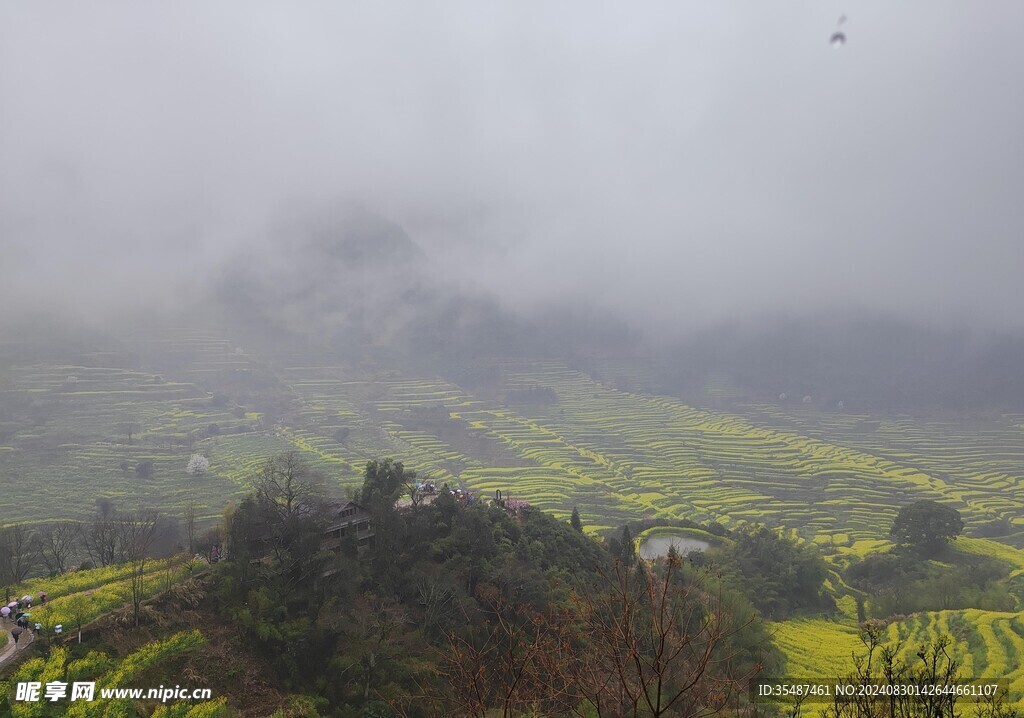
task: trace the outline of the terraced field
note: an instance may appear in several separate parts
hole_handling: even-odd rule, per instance
[[[1002,539],[1019,547],[1024,545],[1024,435],[1020,428],[1021,416],[1004,416],[988,420],[928,421],[901,419],[881,419],[871,416],[763,405],[753,405],[744,408],[755,424],[796,432],[872,455],[889,462],[914,469],[930,478],[928,486],[946,501],[969,506],[972,510],[964,516],[969,526],[1003,518],[1021,529]]]
[[[53,649],[47,657],[34,657],[19,665],[9,680],[0,685],[5,697],[14,695],[14,687],[17,683],[33,681],[45,684],[58,679],[96,681],[95,699],[70,700],[67,691],[57,706],[67,709],[60,714],[82,718],[121,715],[129,715],[134,702],[127,698],[102,699],[100,691],[105,688],[119,688],[131,685],[150,669],[186,655],[206,642],[199,630],[176,633],[165,639],[152,642],[119,660],[111,660],[101,653],[91,653],[82,658],[72,659],[67,648],[60,646]],[[158,706],[152,715],[161,718],[212,718],[228,714],[222,699],[193,702],[178,701]],[[52,705],[43,700],[36,702],[7,700],[10,715],[20,718],[34,718],[38,716],[55,715]]]
[[[698,409],[671,398],[618,390],[557,362],[519,362],[502,365],[500,388],[488,398],[476,397],[443,380],[333,366],[274,369],[275,391],[290,403],[271,423],[243,404],[258,364],[216,333],[184,330],[141,343],[138,354],[162,360],[165,373],[81,366],[20,365],[9,369],[6,395],[19,399],[30,417],[34,403],[45,418],[7,434],[0,455],[0,506],[7,522],[37,517],[41,505],[52,515],[80,517],[92,510],[91,497],[100,495],[177,510],[194,498],[212,517],[227,498],[244,490],[260,462],[276,452],[292,448],[343,487],[355,486],[366,460],[391,455],[435,479],[486,493],[502,490],[562,516],[578,505],[591,530],[615,525],[625,519],[653,515],[736,523],[756,520],[797,529],[804,537],[840,550],[884,539],[897,507],[911,496],[948,502],[961,510],[970,529],[1000,517],[1024,523],[1024,436],[1018,419],[964,427],[760,405],[741,407],[742,414]],[[506,405],[501,400],[507,393],[538,388],[552,392],[557,401]],[[189,476],[183,471],[193,450],[207,454],[212,470],[202,477]],[[137,477],[134,468],[139,461],[153,461],[152,477]],[[635,372],[624,385],[643,386],[643,372]],[[131,423],[137,432],[129,444],[125,426]],[[1005,542],[1019,544],[1016,532]]]
[[[974,609],[920,613],[888,625],[886,637],[889,645],[900,644],[902,659],[909,663],[915,661],[915,654],[919,647],[941,635],[949,635],[954,638],[953,655],[961,664],[961,677],[966,682],[1002,682],[1017,700],[1024,695],[1024,613],[983,611]],[[777,644],[787,656],[787,676],[795,680],[819,681],[823,679],[838,679],[840,671],[847,673],[852,669],[852,656],[866,653],[855,623],[805,618],[772,624],[772,634]]]
[[[828,442],[811,435],[760,426],[740,416],[694,409],[669,398],[631,394],[608,388],[585,375],[556,364],[505,367],[504,390],[537,386],[553,389],[559,400],[554,404],[512,408],[477,400],[442,382],[400,380],[375,382],[376,397],[363,402],[344,396],[352,407],[371,406],[372,414],[388,416],[414,411],[417,406],[432,405],[496,442],[529,464],[549,471],[517,471],[524,479],[507,488],[556,511],[567,511],[573,503],[590,507],[590,519],[600,519],[609,508],[631,515],[654,514],[726,521],[767,520],[796,528],[806,535],[836,535],[842,544],[884,537],[896,509],[910,495],[957,503],[971,521],[981,521],[990,516],[995,501],[1018,507],[1021,500],[996,485],[992,501],[983,501],[947,479],[887,457]],[[439,431],[414,433],[398,430],[392,423],[387,440],[393,445],[396,438],[412,448],[409,463],[437,471],[446,462],[464,465],[456,476],[470,487],[491,488],[508,473],[472,466]]]
[[[196,504],[200,519],[218,517],[226,501],[246,490],[258,464],[281,450],[298,449],[310,463],[334,476],[338,466],[302,443],[299,431],[264,424],[262,414],[250,411],[239,402],[250,397],[255,362],[214,333],[183,329],[158,338],[135,341],[132,352],[80,354],[77,364],[40,364],[0,365],[0,524],[55,518],[84,519],[94,511],[97,497],[109,498],[123,508],[152,507],[177,516],[190,501]],[[186,469],[191,454],[200,452],[210,458],[211,470],[203,475],[188,475]],[[121,368],[147,360],[147,370]],[[150,461],[151,472],[137,472],[136,466]],[[350,480],[357,470],[347,467]]]
[[[0,455],[0,506],[5,522],[60,517],[81,517],[93,510],[95,497],[106,496],[133,507],[157,498],[161,507],[183,505],[190,498],[209,506],[220,506],[233,488],[219,476],[189,477],[185,470],[191,450],[182,444],[184,435],[215,423],[227,424],[233,417],[209,405],[209,396],[192,385],[158,380],[158,376],[120,369],[100,369],[78,366],[32,366],[13,369],[7,395],[22,403],[30,418],[6,435]],[[146,461],[153,462],[151,475],[137,476],[135,466]],[[131,423],[133,436],[129,444],[126,427]]]
[[[124,605],[131,600],[132,567],[126,564],[65,574],[56,577],[35,579],[26,582],[12,591],[12,595],[36,595],[45,590],[50,598],[45,605],[34,605],[31,611],[32,620],[43,624],[47,631],[60,623],[69,631],[79,618],[84,625]],[[169,586],[184,581],[196,568],[180,557],[148,562],[145,569],[142,590],[144,600],[162,591]]]
[[[971,527],[1024,508],[1023,496],[1015,491],[1022,475],[1011,459],[1024,449],[1024,433],[995,459],[986,459],[983,452],[962,451],[963,462],[978,456],[979,467],[999,465],[998,477],[977,468],[972,483],[936,464],[911,461],[906,456],[872,449],[868,442],[840,443],[796,426],[768,425],[763,410],[751,411],[750,416],[697,409],[670,398],[622,392],[558,363],[511,363],[502,367],[501,393],[538,387],[553,390],[558,402],[508,406],[495,399],[480,399],[440,379],[413,379],[394,372],[368,378],[341,367],[286,369],[285,382],[301,399],[300,429],[289,429],[287,439],[332,466],[343,483],[356,482],[362,461],[380,455],[400,456],[410,466],[436,478],[488,494],[499,489],[563,516],[576,504],[592,528],[614,525],[624,519],[653,514],[724,522],[763,521],[796,528],[803,536],[842,551],[863,552],[883,542],[896,509],[910,496],[947,502],[959,507]],[[331,438],[342,427],[351,432],[343,443]],[[946,452],[951,463],[956,452]]]

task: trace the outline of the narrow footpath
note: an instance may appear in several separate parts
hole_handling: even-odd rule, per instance
[[[25,630],[21,635],[19,643],[16,644],[10,630],[15,626],[8,621],[2,621],[2,627],[7,636],[8,642],[0,652],[0,665],[1,665],[16,655],[16,651],[24,650],[34,639],[34,633],[30,630]]]

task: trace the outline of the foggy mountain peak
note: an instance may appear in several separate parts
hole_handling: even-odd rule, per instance
[[[427,258],[422,249],[415,243],[402,226],[360,204],[351,202],[338,202],[296,221],[292,227],[282,227],[279,234],[294,237],[292,244],[310,252],[312,262],[329,261],[338,265],[337,269],[391,265],[406,265]]]

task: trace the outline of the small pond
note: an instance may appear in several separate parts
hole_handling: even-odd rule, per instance
[[[710,544],[702,540],[685,536],[663,534],[644,539],[640,545],[640,556],[646,560],[652,560],[658,557],[667,555],[671,546],[675,546],[680,555],[685,557],[689,553],[695,551],[703,551],[709,548]]]

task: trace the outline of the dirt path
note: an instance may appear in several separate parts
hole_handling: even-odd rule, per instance
[[[0,665],[6,662],[14,656],[17,652],[25,649],[34,639],[33,631],[25,630],[21,635],[20,641],[16,644],[13,637],[10,632],[14,625],[7,621],[1,621],[0,626],[7,633],[8,641],[7,645],[0,651]]]

